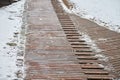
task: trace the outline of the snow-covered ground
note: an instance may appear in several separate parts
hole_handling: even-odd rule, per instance
[[[21,70],[22,70],[19,63],[20,63],[20,59],[21,61],[23,60],[17,57],[21,57],[19,56],[18,56],[21,50],[21,39],[20,35],[21,37],[20,31],[21,33],[21,27],[23,23],[22,19],[24,8],[24,6],[25,0],[20,0],[22,1],[19,1],[8,6],[7,6],[0,8],[0,17],[1,15],[0,20],[0,80],[11,80],[16,79],[22,75]]]
[[[103,26],[105,26],[105,27],[110,29],[111,30],[118,32],[120,32],[120,0],[68,0],[75,5],[74,6],[74,7],[71,11],[76,14],[82,17],[93,21]]]

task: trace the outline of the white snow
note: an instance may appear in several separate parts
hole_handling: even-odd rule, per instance
[[[92,40],[91,37],[84,33],[82,33],[83,40],[85,40],[87,44],[89,44],[94,52],[98,53],[102,52],[102,50],[98,48],[96,44],[95,45],[95,41]]]
[[[71,10],[67,8],[63,1],[64,0],[58,0],[66,12],[71,13]]]
[[[95,51],[93,52],[98,53],[94,56],[96,57],[100,60],[102,61],[106,61],[107,62],[108,61],[108,57],[107,57],[103,54],[102,53],[102,49],[99,49],[94,40],[90,39],[92,38],[86,34],[82,33],[82,39],[86,41],[87,44],[91,47],[92,51]]]
[[[22,23],[23,25],[22,19],[24,8],[24,6],[25,0],[20,0],[22,1],[19,1],[8,6],[0,8],[0,17],[1,15],[0,20],[0,80],[12,80],[17,78],[16,74],[19,69],[18,65],[17,67],[16,64],[17,58],[17,54],[19,50],[20,34],[19,34],[21,29]]]
[[[98,48],[98,47],[95,42],[95,41],[92,40],[91,37],[84,33],[82,33],[82,39],[86,41],[89,46],[91,47],[92,51],[94,51],[96,53],[95,56],[96,57],[101,61],[103,61],[108,62],[109,58],[110,57],[108,57],[102,53],[102,50]],[[113,66],[112,68],[111,64],[104,65],[100,64],[99,63],[100,66],[106,68],[104,69],[111,71],[109,70],[113,70]]]
[[[82,17],[83,18],[85,18],[95,22],[99,24],[100,25],[104,26],[109,29],[117,32],[120,32],[120,0],[69,0],[70,2],[74,4],[74,9],[73,7],[72,12]]]

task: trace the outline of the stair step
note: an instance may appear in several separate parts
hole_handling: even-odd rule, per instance
[[[86,71],[83,73],[90,75],[106,75],[110,74],[106,71],[100,70],[102,71]]]
[[[99,59],[93,56],[78,56],[77,59],[82,60],[96,60]]]
[[[104,67],[97,64],[83,64],[82,67],[82,69],[104,69]]]
[[[71,45],[76,45],[74,46],[79,45],[89,45],[85,43],[71,43]]]
[[[62,27],[76,27],[73,25],[62,25]]]
[[[80,55],[87,56],[96,55],[92,52],[81,52],[79,53],[75,53],[75,55],[82,56]]]
[[[76,36],[77,37],[82,35],[79,34],[66,34],[67,38],[70,37]]]
[[[80,34],[76,32],[65,32],[65,34],[69,34],[73,35],[77,34],[78,35]]]
[[[79,64],[88,64],[88,63],[90,64],[99,63],[97,64],[102,63],[102,61],[94,60],[79,60]]]
[[[75,29],[64,29],[64,31],[78,31]]]
[[[74,27],[63,27],[63,29],[77,29]]]
[[[79,39],[79,37],[75,36],[77,37],[67,37],[67,39]]]
[[[91,50],[76,50],[76,52],[94,52]]]
[[[113,76],[111,75],[88,75],[87,78],[87,80],[113,80]]]
[[[72,46],[72,48],[79,48],[77,49],[82,48],[90,49],[90,47],[86,46],[82,46],[78,45],[80,46]]]
[[[69,42],[85,42],[85,40],[73,39],[68,39]]]

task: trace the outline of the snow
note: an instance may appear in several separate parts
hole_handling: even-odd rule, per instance
[[[120,33],[120,0],[70,0],[70,2],[74,4],[74,8],[70,11],[72,11],[72,13],[74,13],[82,17],[83,18],[85,18],[95,22],[102,26],[104,26],[109,29]]]
[[[90,36],[87,35],[89,34],[83,33],[82,34],[82,39],[86,41],[87,44],[91,47],[92,51],[95,51],[93,52],[98,53],[94,56],[97,57],[100,61],[104,61],[107,62],[108,61],[108,57],[107,57],[103,54],[102,53],[102,49],[98,48],[98,47],[95,42],[96,41],[92,40]]]
[[[19,1],[8,6],[0,8],[0,33],[1,31],[0,36],[0,80],[10,80],[17,79],[17,75],[16,75],[20,67],[16,66],[17,56],[18,51],[20,51],[20,37],[21,27],[23,23],[22,19],[24,8],[24,6],[25,0],[20,0],[22,1]]]
[[[71,10],[67,8],[63,1],[64,0],[58,0],[66,12],[71,13]]]
[[[91,46],[92,50],[97,53],[103,52],[102,51],[102,50],[98,48],[96,44],[95,45],[95,41],[92,40],[90,36],[89,37],[86,33],[82,33],[83,40],[85,40],[87,44]]]
[[[98,60],[108,62],[109,61],[109,57],[107,57],[107,56],[103,54],[101,49],[99,49],[94,40],[92,40],[90,36],[87,35],[89,34],[83,33],[82,34],[82,39],[85,40],[87,44],[91,47],[92,51],[94,51],[96,53],[95,56],[96,58],[97,56]],[[104,65],[100,64],[99,63],[100,66],[105,68],[105,70],[109,70],[109,71],[113,70],[113,68],[111,64]]]
[[[105,27],[113,31],[115,31],[119,33],[120,33],[120,5],[119,7],[120,3],[120,0],[67,0],[71,2],[72,5],[73,3],[73,7],[74,6],[72,10],[67,8],[63,2],[64,1],[60,0],[59,1],[63,7],[64,10],[69,13],[75,14],[83,18],[85,18],[95,22],[100,25]],[[94,40],[92,40],[90,36],[89,35],[89,34],[78,32],[82,34],[82,39],[86,41],[88,45],[92,48],[92,50],[96,53],[95,56],[96,57],[101,61],[109,62],[108,61],[109,59],[110,58],[103,54],[101,49],[99,49]],[[112,65],[110,64],[105,65],[99,64],[101,66],[105,68],[105,70],[112,71],[113,69]],[[107,39],[105,38],[100,38],[97,40],[102,41],[107,41]],[[120,79],[113,79],[116,80],[120,80]]]

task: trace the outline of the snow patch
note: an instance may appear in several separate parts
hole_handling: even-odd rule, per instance
[[[17,65],[17,56],[18,52],[22,49],[20,49],[21,44],[20,41],[21,43],[20,35],[21,37],[20,31],[21,33],[21,27],[23,23],[22,19],[23,15],[24,7],[25,0],[20,0],[22,1],[19,1],[8,6],[0,8],[0,33],[1,31],[0,35],[1,39],[0,37],[0,63],[1,63],[0,68],[0,80],[9,80],[18,79],[18,70],[19,72],[19,76],[20,74],[20,70],[22,70],[20,66],[19,68]]]
[[[108,57],[104,56],[106,55],[100,54],[96,54],[95,57],[98,57],[100,61],[103,61],[108,62]]]
[[[87,43],[88,44],[91,46],[92,50],[96,52],[97,53],[101,52],[102,50],[98,48],[94,41],[90,38],[91,37],[85,34],[82,35],[84,41],[85,40]]]
[[[58,0],[62,6],[63,8],[66,12],[71,13],[71,10],[67,8],[63,1],[64,0]]]
[[[91,37],[87,35],[82,33],[83,35],[82,34],[83,40],[85,40],[87,43],[92,49],[95,53],[98,53],[94,56],[97,57],[100,61],[104,61],[107,62],[108,61],[108,57],[106,57],[103,53],[102,55],[102,50],[98,48],[96,44],[95,45],[95,41],[94,41],[90,38]]]
[[[77,15],[83,18],[85,18],[95,22],[100,25],[105,27],[113,31],[115,31],[119,33],[120,33],[120,5],[119,7],[120,3],[120,0],[99,0],[101,1],[97,0],[91,0],[93,1],[89,0],[69,0],[70,2],[74,4],[74,8],[72,10],[68,10],[66,6],[65,8],[65,4],[64,6],[62,2],[62,5],[63,7],[67,12],[76,14]],[[61,0],[59,1],[63,2]]]

